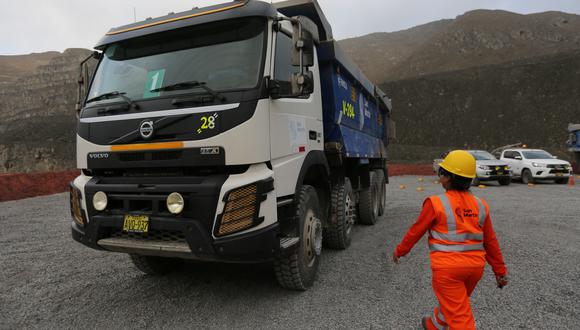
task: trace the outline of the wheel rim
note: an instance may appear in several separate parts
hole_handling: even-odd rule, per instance
[[[353,225],[355,221],[355,215],[356,209],[355,204],[353,200],[350,195],[351,194],[347,194],[345,198],[345,202],[346,222],[346,234],[349,235],[351,231]]]
[[[307,260],[307,264],[310,268],[314,264],[316,257],[321,254],[322,246],[322,225],[320,219],[316,218],[314,214],[313,210],[309,209],[306,216],[304,238],[305,236],[305,249]]]

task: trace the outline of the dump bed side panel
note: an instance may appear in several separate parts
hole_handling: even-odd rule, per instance
[[[320,63],[325,135],[325,142],[338,142],[342,145],[345,156],[355,158],[386,158],[387,130],[387,123],[389,112],[384,103],[380,103],[378,98],[374,94],[374,86],[368,80],[363,83],[355,77],[362,74],[359,72],[352,74],[353,67],[350,63],[348,68],[327,50],[322,51],[323,55]]]

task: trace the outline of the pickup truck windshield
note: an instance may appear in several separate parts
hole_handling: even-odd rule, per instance
[[[527,159],[552,159],[553,157],[552,155],[545,151],[541,150],[538,150],[534,151],[524,151],[522,152],[524,157]]]
[[[497,160],[493,155],[488,152],[484,151],[469,151],[474,157],[477,160]]]
[[[100,63],[86,100],[113,92],[123,95],[134,101],[192,93],[204,93],[204,89],[186,88],[164,89],[164,87],[184,82],[198,81],[214,91],[223,91],[249,89],[257,86],[260,78],[263,59],[265,20],[258,18],[247,18],[226,22],[212,23],[129,40],[108,46]],[[118,98],[102,98],[89,105],[111,102],[120,102]]]

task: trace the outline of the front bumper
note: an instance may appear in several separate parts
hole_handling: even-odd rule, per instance
[[[571,171],[567,171],[557,170],[549,168],[533,168],[532,171],[533,177],[536,179],[547,179],[545,180],[560,179],[569,178],[571,174]]]
[[[483,170],[478,168],[476,172],[476,176],[478,180],[483,181],[496,181],[498,180],[511,178],[512,176],[511,170],[506,170],[499,172],[495,170],[488,170],[490,169]]]
[[[124,237],[119,233],[123,223],[123,218],[112,218],[108,219],[98,219],[92,224],[83,229],[76,223],[72,223],[72,235],[73,239],[89,247],[99,250],[155,256],[189,259],[204,261],[215,261],[237,263],[254,263],[272,260],[274,256],[280,253],[280,244],[278,224],[245,234],[227,238],[223,238],[215,240],[210,237],[199,222],[193,221],[186,223],[172,219],[163,219],[159,218],[151,222],[151,229],[163,235],[171,236],[175,238],[152,240],[140,240],[130,236]]]
[[[72,221],[72,235],[75,240],[94,249],[154,256],[171,257],[209,261],[252,263],[272,260],[280,251],[280,234],[275,212],[276,200],[271,177],[271,171],[265,166],[252,166],[247,172],[233,175],[211,175],[200,177],[190,177],[168,178],[161,177],[117,178],[85,178],[74,183],[83,182],[82,186],[75,185],[83,194],[83,211],[86,216],[85,224]],[[257,193],[259,222],[253,227],[243,231],[220,237],[215,236],[215,227],[222,215],[225,197],[230,190],[255,182],[267,182]],[[129,233],[122,231],[125,215],[147,215],[149,220],[149,230],[147,235]],[[184,195],[186,208],[180,215],[172,215],[164,207],[165,198],[172,192],[178,192]],[[97,191],[104,191],[110,198],[106,211],[100,212],[94,210],[90,202]]]

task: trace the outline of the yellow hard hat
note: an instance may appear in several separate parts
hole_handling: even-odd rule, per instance
[[[446,170],[451,173],[462,177],[471,178],[476,178],[476,161],[474,157],[468,152],[463,150],[454,150],[449,153],[440,164],[440,167]]]

